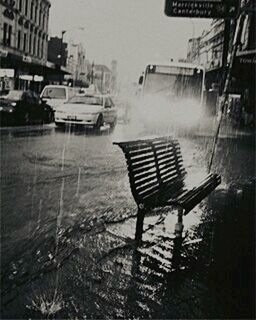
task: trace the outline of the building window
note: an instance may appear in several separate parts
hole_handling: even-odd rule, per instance
[[[23,44],[23,51],[26,52],[27,46],[27,34],[24,33]]]
[[[41,26],[42,14],[42,12],[40,8],[39,15],[39,26]]]
[[[33,17],[34,5],[33,1],[31,4],[30,11],[30,18],[32,21]]]
[[[12,32],[12,26],[9,25],[9,32],[8,45],[11,46],[11,42]]]
[[[45,30],[45,13],[43,13],[43,18],[42,25],[42,29]]]
[[[20,51],[21,48],[21,32],[19,29],[18,34],[17,47]]]
[[[25,15],[29,14],[28,13],[28,0],[24,0],[26,1],[25,4]]]
[[[36,55],[36,34],[34,35],[33,48],[33,54]]]
[[[22,12],[22,8],[23,0],[19,0],[19,11]]]
[[[38,37],[37,50],[37,55],[39,58],[40,54],[40,37]]]
[[[29,38],[29,53],[31,53],[32,49],[32,33],[30,33]]]
[[[41,48],[41,58],[45,57],[44,56],[44,39],[42,39]]]
[[[8,27],[7,23],[4,23],[3,34],[3,44],[6,45],[7,45],[8,33]]]
[[[37,17],[38,11],[38,7],[36,5],[35,10],[35,21],[37,24]]]
[[[11,26],[6,23],[4,23],[3,30],[3,44],[7,46],[11,46],[12,29],[12,26]]]

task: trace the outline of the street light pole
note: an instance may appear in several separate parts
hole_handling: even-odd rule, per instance
[[[63,41],[64,35],[66,32],[64,29],[61,33],[61,39],[60,54],[60,71],[59,69],[60,75],[60,79],[59,77],[60,81],[60,85],[62,85],[62,80],[61,67],[63,63]]]

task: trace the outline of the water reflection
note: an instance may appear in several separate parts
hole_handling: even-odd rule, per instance
[[[77,136],[83,135],[88,136],[98,136],[107,135],[113,132],[114,130],[109,128],[108,126],[104,126],[99,129],[101,130],[96,130],[92,128],[79,125],[68,125],[64,126],[61,126],[55,127],[55,132],[58,133],[66,133],[71,134]]]

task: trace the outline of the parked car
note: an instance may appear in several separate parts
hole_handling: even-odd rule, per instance
[[[53,108],[55,112],[58,108],[60,106],[79,93],[79,88],[76,88],[63,85],[49,85],[45,86],[40,95],[41,99],[44,101]]]
[[[98,129],[105,124],[109,124],[110,128],[114,128],[116,124],[117,118],[117,110],[112,100],[109,96],[99,95],[79,95],[72,98],[67,102],[63,104],[55,113],[55,122],[58,126],[67,124],[76,125],[84,125],[82,126]]]
[[[39,95],[32,91],[11,90],[5,98],[0,98],[0,119],[1,125],[24,125],[28,124],[49,123],[54,121],[54,113],[52,108],[44,102],[41,101]]]

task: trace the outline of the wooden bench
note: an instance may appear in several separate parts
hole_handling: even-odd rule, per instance
[[[175,233],[177,237],[181,237],[183,228],[183,215],[186,215],[221,183],[221,177],[217,174],[209,174],[196,186],[189,190],[186,188],[185,179],[187,173],[184,167],[179,142],[171,137],[158,137],[153,138],[122,142],[114,142],[114,144],[119,146],[125,154],[128,170],[129,179],[132,193],[138,207],[138,210],[135,236],[136,240],[141,240],[143,232],[143,224],[145,213],[151,209],[160,207],[171,206],[178,209],[178,221],[175,227]]]

